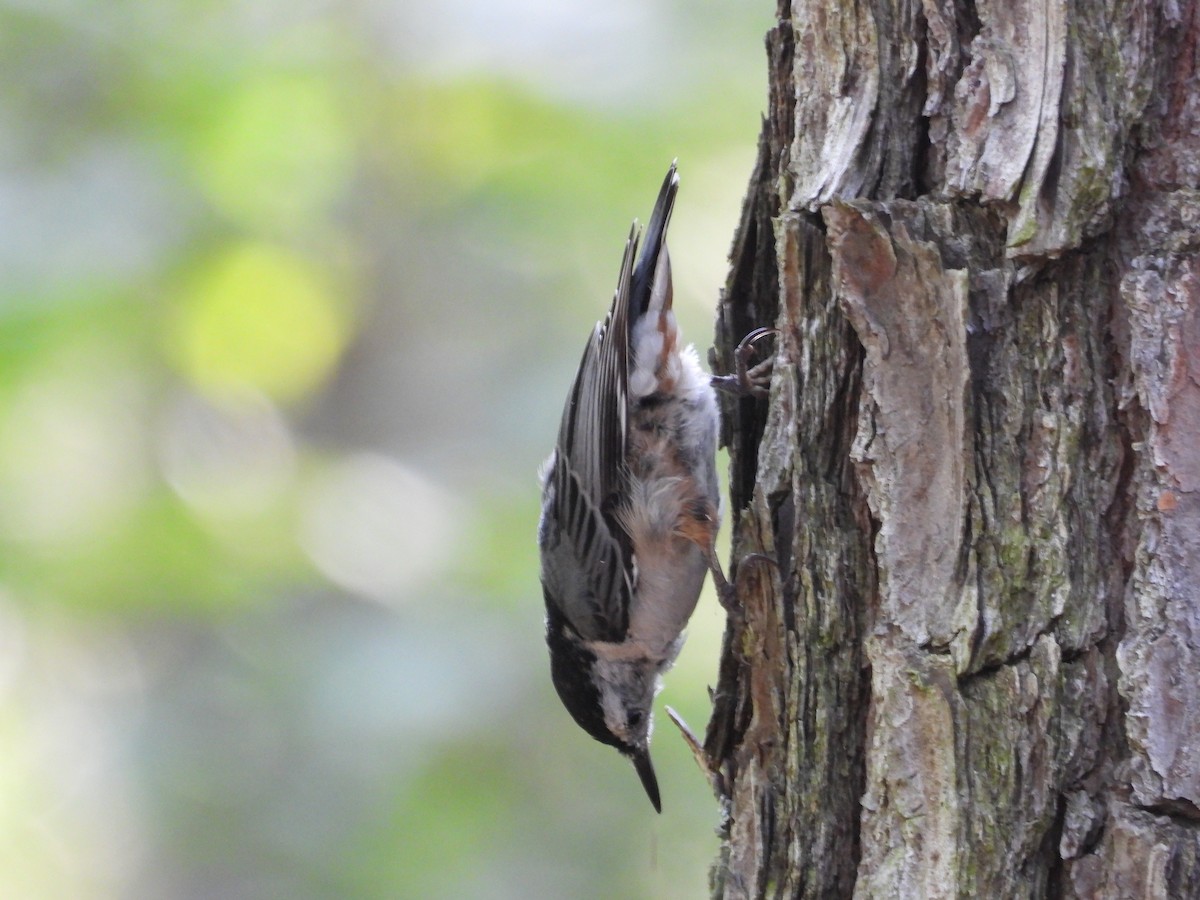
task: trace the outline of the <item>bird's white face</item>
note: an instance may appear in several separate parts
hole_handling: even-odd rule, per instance
[[[594,673],[600,690],[600,701],[606,726],[615,737],[629,747],[648,747],[652,724],[652,706],[659,687],[658,675],[654,665],[644,661],[619,661],[597,660]]]

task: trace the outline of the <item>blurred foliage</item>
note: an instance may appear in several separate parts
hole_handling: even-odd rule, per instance
[[[678,156],[684,183],[673,228],[678,310],[685,333],[704,347],[757,134],[764,70],[760,43],[771,13],[710,2],[586,4],[282,0],[51,1],[0,5],[0,607],[0,897],[689,897],[704,894],[717,811],[682,742],[661,724],[655,750],[667,812],[655,819],[629,766],[579,731],[558,705],[547,676],[533,535],[538,505],[536,482],[583,339],[608,302],[630,218],[646,216],[667,162]],[[663,698],[702,728],[723,624],[709,597]]]

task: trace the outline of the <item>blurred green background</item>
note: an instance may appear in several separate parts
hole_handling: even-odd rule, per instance
[[[685,335],[705,350],[764,103],[769,4],[628,0],[609,2],[375,0],[106,0],[19,0],[0,4],[0,898],[360,898],[703,897],[719,818],[710,790],[660,707],[667,702],[702,730],[724,621],[710,593],[700,602],[687,647],[660,698],[655,753],[666,811],[655,817],[630,765],[580,731],[560,706],[548,678],[535,545],[538,464],[550,449],[564,396],[587,334],[610,300],[630,219],[646,219],[667,164],[678,156],[683,183],[671,232],[677,306]]]

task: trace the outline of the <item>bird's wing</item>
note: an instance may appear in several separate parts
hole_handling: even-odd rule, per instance
[[[627,492],[628,476],[625,463],[628,438],[629,305],[633,260],[638,246],[635,224],[627,242],[612,307],[604,322],[597,325],[587,345],[565,408],[552,468],[546,486],[546,514],[558,533],[543,535],[543,581],[548,602],[554,602],[573,627],[586,639],[616,641],[625,638],[635,576],[631,540],[616,515]]]

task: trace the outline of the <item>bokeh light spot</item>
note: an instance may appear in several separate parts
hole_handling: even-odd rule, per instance
[[[305,497],[301,541],[318,568],[336,584],[372,599],[387,602],[396,600],[399,593],[437,572],[455,553],[455,523],[464,521],[466,513],[458,499],[413,469],[395,460],[375,454],[357,454],[338,463],[320,476]]]
[[[279,74],[254,80],[233,94],[199,143],[194,162],[202,185],[211,202],[229,217],[252,228],[276,230],[302,224],[317,216],[342,188],[351,164],[352,152],[335,89],[326,81],[314,76],[301,77]]]
[[[108,348],[99,343],[65,349],[18,389],[0,414],[0,533],[17,540],[53,543],[86,539],[104,531],[140,498],[147,472],[136,435],[142,395],[136,376],[125,369]]]
[[[264,512],[284,497],[296,469],[296,446],[288,424],[281,412],[260,394],[250,394],[219,404],[208,403],[190,394],[179,398],[169,411],[160,429],[159,460],[166,480],[189,507],[213,520],[255,516]]]
[[[201,391],[222,394],[257,390],[276,400],[289,401],[304,396],[327,378],[345,344],[349,328],[348,318],[322,273],[300,258],[270,246],[245,244],[226,252],[198,273],[185,293],[175,328],[175,348],[183,371]]]

